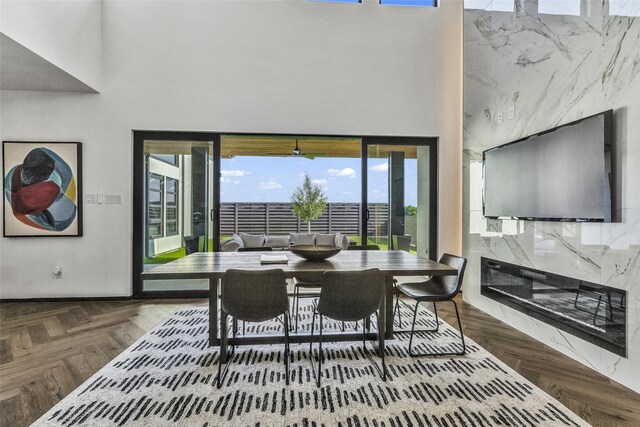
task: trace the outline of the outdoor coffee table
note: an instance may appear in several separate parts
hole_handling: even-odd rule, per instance
[[[145,280],[202,279],[208,279],[210,292],[209,301],[209,344],[213,346],[220,345],[218,312],[220,283],[228,269],[264,270],[278,268],[283,269],[287,278],[312,273],[318,274],[331,270],[344,271],[378,268],[385,277],[386,290],[385,294],[383,323],[385,332],[382,339],[393,339],[393,276],[422,276],[453,275],[457,274],[457,270],[443,264],[403,251],[365,251],[342,251],[335,256],[323,262],[311,262],[301,259],[288,251],[278,252],[286,255],[289,260],[287,264],[278,264],[260,265],[261,255],[268,252],[205,252],[195,253],[144,272],[140,276]],[[236,338],[238,344],[268,344],[284,342],[284,335],[260,335],[258,336],[245,336]],[[362,339],[362,334],[354,332],[337,332],[323,335],[323,341],[357,341]],[[292,333],[290,337],[290,343],[308,343],[312,339],[309,333]],[[221,357],[226,361],[226,348],[221,348]],[[367,333],[367,339],[376,339],[377,334]]]

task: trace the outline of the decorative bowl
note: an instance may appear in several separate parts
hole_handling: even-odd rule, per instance
[[[329,258],[334,256],[340,252],[342,248],[334,246],[327,246],[319,245],[321,246],[311,245],[304,245],[292,245],[290,248],[290,252],[306,260],[311,261],[322,261]]]

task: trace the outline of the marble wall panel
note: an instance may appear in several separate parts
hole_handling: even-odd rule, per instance
[[[464,298],[478,307],[635,390],[640,392],[640,373],[636,368],[640,363],[640,18],[608,15],[608,1],[583,2],[581,17],[538,13],[538,0],[521,0],[515,13],[472,9],[464,11],[464,134],[463,251],[469,261],[464,288]],[[614,131],[619,222],[606,224],[500,220],[486,220],[482,215],[482,151],[521,137],[609,109],[614,109]],[[624,289],[628,291],[628,356],[623,358],[479,295],[481,256],[493,258]],[[515,106],[515,117],[509,120],[508,111]],[[504,122],[497,123],[500,112]]]

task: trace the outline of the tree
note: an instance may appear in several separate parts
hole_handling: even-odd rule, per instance
[[[405,216],[416,216],[417,214],[417,207],[416,207],[412,205],[409,205],[405,207]]]
[[[324,212],[327,206],[327,198],[320,186],[312,182],[308,174],[305,174],[305,178],[302,186],[296,188],[291,197],[292,210],[297,218],[307,222],[309,234],[311,231],[311,221],[319,218]]]

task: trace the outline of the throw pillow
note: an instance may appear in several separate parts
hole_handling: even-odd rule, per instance
[[[289,246],[289,236],[266,236],[265,244],[264,245],[265,247],[278,248],[288,248]]]
[[[315,240],[316,235],[307,233],[290,233],[291,245],[315,245]]]
[[[330,234],[316,234],[316,244],[319,246],[336,246],[336,236],[335,232]]]
[[[225,242],[225,243],[221,248],[222,253],[223,252],[236,252],[241,246],[239,242],[234,239],[232,239]]]
[[[249,248],[262,247],[264,246],[265,236],[264,234],[256,235],[249,234],[240,232],[239,234],[245,247]]]

